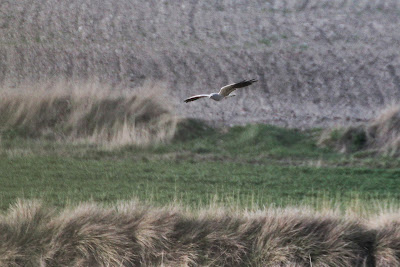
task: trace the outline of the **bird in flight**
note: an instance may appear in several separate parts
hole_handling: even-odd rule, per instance
[[[230,95],[234,90],[251,85],[253,83],[258,81],[254,79],[250,79],[252,80],[244,80],[240,82],[231,84],[225,86],[220,89],[219,93],[203,94],[196,95],[188,98],[184,100],[185,103],[197,100],[201,98],[207,97],[216,101],[220,101],[225,98],[227,97],[236,96],[234,95]]]

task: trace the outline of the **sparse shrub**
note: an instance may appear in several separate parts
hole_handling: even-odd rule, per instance
[[[321,146],[325,146],[333,148],[338,151],[345,153],[350,153],[355,152],[361,150],[365,148],[367,143],[367,137],[366,132],[363,126],[355,126],[357,127],[352,127],[331,129],[324,131],[318,143]]]
[[[353,126],[341,128],[329,129],[323,132],[318,143],[321,146],[325,146],[333,148],[341,152],[350,153],[362,150],[366,150],[375,152],[386,155],[398,156],[400,152],[400,106],[396,105],[383,110],[376,118],[371,120],[365,125]]]

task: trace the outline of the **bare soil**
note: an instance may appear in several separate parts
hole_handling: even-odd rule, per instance
[[[0,0],[0,83],[17,84],[22,81],[54,78],[85,79],[97,77],[102,81],[129,86],[134,90],[147,81],[160,82],[164,84],[180,116],[200,118],[216,123],[235,124],[258,122],[291,127],[315,127],[362,122],[374,117],[379,110],[400,99],[400,57],[399,53],[400,37],[400,3],[396,0],[349,0],[312,0],[296,1],[292,0],[250,1],[204,1],[74,0],[67,1],[55,0]],[[260,82],[237,92],[238,96],[218,103],[207,99],[185,104],[182,100],[194,94],[218,91],[225,84],[255,77]]]

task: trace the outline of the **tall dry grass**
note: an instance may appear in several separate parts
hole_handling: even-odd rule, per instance
[[[21,84],[16,89],[5,85],[0,90],[0,129],[3,133],[35,138],[48,138],[73,142],[86,142],[114,146],[130,144],[146,145],[150,143],[166,141],[172,137],[175,131],[176,120],[171,107],[162,90],[162,85],[148,82],[138,89],[133,91],[128,89],[114,87],[94,80],[81,82],[60,80],[54,81]]]
[[[0,266],[7,266],[399,266],[400,262],[399,229],[399,212],[388,216],[383,214],[375,218],[363,221],[359,218],[341,215],[334,211],[318,212],[306,209],[268,209],[256,211],[234,211],[220,208],[197,211],[190,211],[177,207],[154,208],[135,202],[122,203],[113,207],[105,207],[90,203],[55,211],[36,201],[19,201],[0,218]]]
[[[400,155],[400,105],[392,105],[385,109],[374,119],[366,126],[366,133],[367,137],[368,147],[376,150],[382,153],[392,155]]]

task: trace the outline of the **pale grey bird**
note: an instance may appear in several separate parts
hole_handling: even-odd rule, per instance
[[[196,95],[188,98],[184,100],[185,103],[197,100],[201,98],[207,97],[216,101],[220,101],[227,97],[234,96],[236,95],[230,95],[234,90],[251,85],[253,83],[258,81],[254,79],[251,80],[244,80],[240,82],[231,84],[225,86],[220,89],[219,93],[205,94]]]

